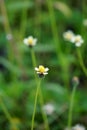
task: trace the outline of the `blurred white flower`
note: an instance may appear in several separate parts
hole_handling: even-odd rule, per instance
[[[72,41],[70,40],[74,37],[74,33],[70,30],[69,30],[63,33],[63,35],[64,39],[68,41]]]
[[[84,126],[79,124],[75,125],[77,126],[72,127],[72,130],[86,130]]]
[[[87,19],[84,19],[83,21],[83,25],[86,26],[87,26]]]
[[[12,35],[13,34],[7,34],[6,36],[7,40],[11,40],[13,38]]]
[[[49,68],[46,67],[46,69],[43,65],[39,65],[38,69],[36,66],[35,69],[36,71],[39,76],[42,77],[45,75],[49,74],[48,73]]]
[[[24,39],[24,44],[29,45],[27,46],[32,47],[36,45],[37,39],[35,38],[32,37],[34,36],[29,36],[29,37]]]
[[[71,41],[73,44],[74,42],[76,46],[79,47],[81,46],[84,41],[85,40],[83,40],[81,35],[74,35],[76,36],[72,37]]]
[[[70,129],[68,128],[63,129],[65,130],[86,130],[86,128],[82,125],[78,124],[76,125]]]
[[[46,112],[47,116],[48,115],[54,114],[53,113],[55,110],[55,108],[53,104],[47,103],[49,104],[44,105],[43,107],[43,111]]]

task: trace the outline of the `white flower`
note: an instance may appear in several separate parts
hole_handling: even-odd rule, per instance
[[[54,105],[49,103],[43,106],[43,111],[45,111],[47,115],[49,115],[53,114],[53,113],[55,110],[54,106],[52,106]]]
[[[70,41],[72,41],[70,40],[74,37],[74,33],[72,31],[68,30],[68,31],[63,33],[63,36],[65,40]]]
[[[79,124],[75,125],[77,126],[72,127],[72,130],[86,130],[85,127]]]
[[[83,25],[86,26],[87,26],[87,19],[84,19],[83,21]]]
[[[72,37],[71,41],[73,44],[74,42],[76,46],[79,47],[81,46],[84,41],[81,36],[82,35],[77,35],[73,37]]]
[[[43,76],[48,74],[48,70],[49,70],[46,66],[46,69],[43,65],[39,65],[38,69],[36,66],[35,69],[37,73],[40,77],[44,77]]]
[[[6,36],[7,40],[12,40],[13,37],[12,34],[7,34]]]
[[[33,36],[29,36],[29,37],[24,39],[24,44],[28,45],[28,46],[32,47],[36,45],[37,39],[32,37]]]

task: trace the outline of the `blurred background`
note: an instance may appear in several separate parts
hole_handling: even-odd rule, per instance
[[[78,56],[77,49],[74,45],[69,42],[65,41],[62,34],[68,30],[72,30],[75,34],[79,34],[84,38],[84,43],[79,49],[85,66],[87,67],[87,22],[87,1],[85,0],[23,0],[0,0],[0,105],[1,103],[0,110],[0,130],[29,130],[31,127],[31,122],[34,105],[35,94],[36,90],[36,86],[34,74],[34,68],[32,64],[32,59],[30,51],[30,48],[23,43],[24,38],[27,38],[28,36],[32,36],[38,39],[37,45],[33,48],[36,56],[37,66],[41,64],[49,68],[49,73],[44,79],[41,84],[41,87],[44,100],[44,104],[51,104],[54,109],[52,113],[47,115],[50,130],[64,130],[67,126],[68,115],[69,105],[69,101],[73,87],[72,82],[73,77],[76,76],[79,78],[79,85],[77,89],[74,106],[73,113],[73,121],[72,125],[78,124],[78,123],[82,124],[87,128],[87,73],[84,72],[81,66],[81,60]],[[44,122],[42,117],[40,104],[38,100],[35,121],[35,130],[45,130],[44,126]],[[19,129],[15,128],[16,125]]]

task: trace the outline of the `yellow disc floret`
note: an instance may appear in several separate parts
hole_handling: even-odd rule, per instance
[[[44,73],[45,71],[45,70],[44,66],[40,65],[39,67],[39,71],[40,73]]]
[[[67,39],[71,39],[72,35],[69,33],[66,35]]]
[[[34,39],[30,38],[28,40],[29,45],[32,45],[33,44],[33,40]]]
[[[79,42],[81,39],[80,35],[79,37],[78,35],[75,40],[75,42]]]

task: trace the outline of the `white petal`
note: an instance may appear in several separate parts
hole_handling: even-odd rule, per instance
[[[73,35],[74,35],[73,31],[72,30],[68,30],[67,33],[69,33]]]
[[[80,47],[81,45],[81,43],[79,42],[75,44],[77,45],[75,46]]]
[[[36,71],[40,71],[39,70],[36,66],[35,69]]]
[[[43,66],[44,65],[39,65],[39,67]]]
[[[45,68],[45,71],[46,73],[49,69],[50,68]]]
[[[49,73],[45,72],[42,74],[46,75]]]
[[[34,42],[37,42],[37,38],[34,38]]]
[[[37,74],[41,74],[42,73],[37,71]]]
[[[73,36],[70,41],[73,43],[75,42],[75,36]]]
[[[80,42],[83,43],[84,41],[82,38]]]
[[[36,45],[37,40],[36,37],[33,41],[33,45]]]
[[[81,38],[81,35],[78,34],[75,36]]]
[[[69,31],[63,33],[63,36],[65,40],[70,41],[71,41],[71,40],[74,35],[74,34],[71,30],[67,30]]]
[[[29,36],[28,39],[33,39],[33,36]]]
[[[24,44],[28,45],[28,39],[26,38],[23,40]]]

